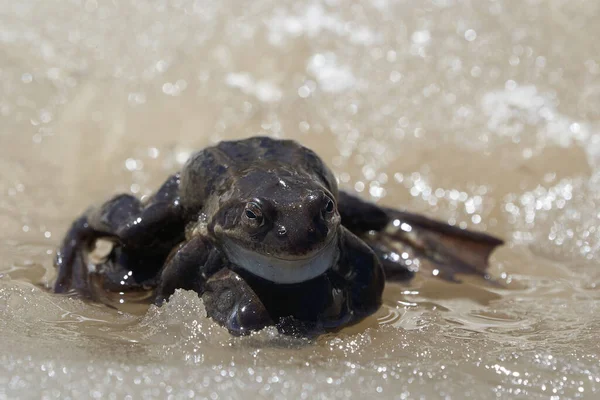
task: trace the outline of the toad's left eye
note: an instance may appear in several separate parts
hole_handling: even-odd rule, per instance
[[[331,213],[334,211],[335,207],[335,206],[334,202],[330,199],[328,199],[325,204],[324,211],[327,213]]]

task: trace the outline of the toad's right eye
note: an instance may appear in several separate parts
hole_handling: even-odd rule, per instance
[[[261,226],[263,222],[263,214],[260,206],[257,202],[251,201],[246,204],[243,215],[246,222],[252,226]]]
[[[245,212],[246,212],[246,214],[247,218],[252,219],[256,219],[257,217],[257,215],[252,211],[247,209]]]

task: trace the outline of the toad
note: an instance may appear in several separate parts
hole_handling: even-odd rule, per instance
[[[58,293],[74,292],[93,300],[102,299],[102,293],[151,290],[155,304],[161,305],[178,289],[194,290],[203,299],[208,315],[235,335],[243,335],[274,324],[283,333],[306,335],[330,331],[358,322],[380,308],[385,280],[409,280],[417,270],[431,271],[443,279],[456,280],[456,273],[486,275],[489,255],[502,241],[486,234],[465,230],[407,212],[380,206],[339,190],[333,173],[314,152],[294,141],[254,137],[242,140],[226,141],[193,154],[179,173],[172,175],[153,195],[143,202],[129,194],[118,195],[100,206],[89,209],[72,224],[57,253],[55,264],[59,272],[53,290]],[[92,264],[90,257],[98,239],[112,240],[114,246],[102,261]]]

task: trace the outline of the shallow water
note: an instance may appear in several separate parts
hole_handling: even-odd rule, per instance
[[[595,261],[600,255],[600,52],[600,1],[391,1],[216,1],[2,1],[0,5],[0,323],[0,398],[151,398],[246,398],[251,392],[267,398],[553,398],[594,398],[600,390],[600,269]],[[52,260],[56,246],[73,218],[90,204],[100,202],[119,191],[147,195],[183,163],[191,151],[223,139],[244,137],[257,134],[293,138],[315,149],[336,172],[341,186],[384,204],[404,208],[506,238],[508,244],[493,255],[491,273],[507,284],[503,290],[473,279],[454,285],[423,276],[408,284],[389,284],[381,311],[358,326],[313,342],[283,338],[268,330],[249,338],[236,339],[204,317],[202,302],[192,293],[179,292],[166,307],[124,312],[43,291],[54,275]]]

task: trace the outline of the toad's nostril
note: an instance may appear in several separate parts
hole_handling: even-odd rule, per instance
[[[287,230],[284,225],[278,227],[277,232],[278,236],[283,237],[287,235]]]
[[[331,201],[330,199],[326,201],[326,205],[325,206],[324,211],[326,214],[333,213],[335,206],[332,200]]]

